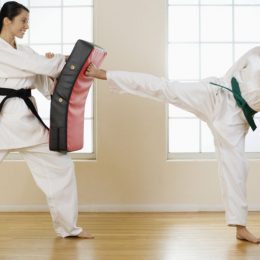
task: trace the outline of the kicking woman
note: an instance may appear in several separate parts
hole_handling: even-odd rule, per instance
[[[246,183],[248,171],[247,161],[245,155],[245,138],[250,126],[254,131],[256,127],[253,118],[254,114],[260,110],[260,47],[256,47],[249,51],[236,62],[226,74],[223,78],[210,77],[195,83],[186,83],[175,81],[169,81],[165,79],[146,74],[121,71],[107,71],[96,68],[92,63],[88,68],[86,72],[87,76],[108,81],[109,88],[119,93],[127,93],[143,97],[150,98],[172,104],[194,114],[199,118],[207,123],[214,137],[215,144],[219,165],[219,174],[225,208],[226,221],[228,225],[236,227],[236,237],[242,240],[246,240],[253,243],[259,243],[260,239],[254,236],[246,227],[248,209],[246,195]]]

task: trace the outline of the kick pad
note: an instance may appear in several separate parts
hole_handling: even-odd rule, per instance
[[[85,105],[90,88],[93,83],[93,79],[85,76],[84,74],[88,66],[92,63],[97,67],[99,67],[106,55],[106,52],[100,47],[94,44],[82,40],[78,40],[73,49],[57,81],[51,100],[50,123],[50,133],[49,148],[54,151],[67,152],[76,151],[82,149],[84,137],[84,119]]]

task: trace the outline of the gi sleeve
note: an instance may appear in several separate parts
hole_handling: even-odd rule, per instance
[[[36,74],[38,74],[48,76],[53,78],[57,78],[62,70],[66,62],[65,60],[65,56],[61,54],[56,54],[51,58],[47,58],[43,55],[41,55],[36,52],[28,46],[25,46],[32,52],[33,58],[32,66],[33,65],[31,69],[29,68],[30,73],[31,72],[36,72]]]
[[[33,86],[38,89],[41,93],[44,96],[48,99],[50,99],[55,87],[56,80],[54,79],[53,81],[50,77],[43,75],[36,75],[36,77]]]
[[[247,65],[247,60],[249,56],[256,52],[260,53],[260,48],[258,47],[254,47],[256,48],[253,48],[248,51],[238,59],[226,73],[224,76],[226,78],[231,78],[235,73],[235,72],[239,71],[244,68],[243,67]]]
[[[9,66],[32,74],[50,76],[48,77],[56,78],[58,77],[65,64],[65,56],[61,54],[55,54],[53,58],[47,58],[43,55],[41,55],[32,50],[29,46],[21,46],[18,50],[14,50],[8,49],[8,55],[3,55],[0,61]]]

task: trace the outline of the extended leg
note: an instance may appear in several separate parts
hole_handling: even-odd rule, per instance
[[[159,78],[155,76],[141,73],[109,71],[107,72],[108,84],[111,90],[121,93],[127,93],[172,104],[178,107],[194,114],[202,120],[207,121],[211,118],[214,108],[214,104],[215,94],[218,88],[214,86],[209,86],[207,81],[189,82],[169,81],[163,78]]]

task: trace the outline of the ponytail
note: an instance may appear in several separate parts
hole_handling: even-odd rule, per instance
[[[0,12],[0,33],[2,30],[3,24],[3,20],[4,18],[1,11]]]

